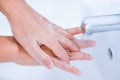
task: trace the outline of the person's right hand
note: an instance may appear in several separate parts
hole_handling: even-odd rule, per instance
[[[25,50],[41,65],[43,65],[47,67],[47,68],[51,68],[53,67],[53,63],[51,58],[47,55],[46,54],[40,47],[40,46],[44,45],[51,49],[56,56],[61,60],[68,62],[69,62],[69,57],[65,49],[63,48],[67,48],[67,50],[72,51],[79,51],[79,49],[77,45],[68,38],[64,36],[65,35],[59,33],[58,31],[53,28],[53,24],[50,22],[44,17],[39,14],[35,11],[29,6],[28,5],[24,0],[12,0],[6,3],[7,9],[12,9],[9,11],[10,10],[3,12],[7,17],[12,29],[12,31],[16,40],[17,40],[20,45],[22,45]],[[15,4],[10,4],[10,3],[14,3]],[[8,12],[9,13],[4,13],[6,12]]]

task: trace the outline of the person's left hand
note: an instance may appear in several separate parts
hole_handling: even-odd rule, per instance
[[[47,53],[47,55],[51,56],[52,59],[55,66],[63,70],[71,73],[76,75],[80,75],[80,71],[76,68],[72,66],[68,63],[64,61],[58,59],[53,53],[50,49],[45,46],[41,46],[41,49]],[[18,52],[17,52],[13,55],[16,55],[13,60],[13,62],[14,62],[21,65],[30,66],[35,66],[40,65],[24,50],[15,40],[15,43],[18,47],[18,49],[19,47]],[[69,58],[70,61],[75,60],[92,60],[93,58],[92,56],[84,52],[69,52],[68,50]],[[81,49],[84,48],[91,47],[95,45],[95,42],[91,40],[81,40],[73,39],[73,43],[74,41]],[[81,28],[79,28],[75,28],[66,30],[67,31],[69,35],[74,35],[80,33],[80,30],[77,30]],[[61,34],[63,33],[65,32],[61,32]],[[68,37],[67,34],[66,37]]]

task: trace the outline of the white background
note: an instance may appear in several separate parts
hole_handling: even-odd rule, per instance
[[[0,80],[2,80],[2,77],[12,80],[116,80],[120,79],[119,75],[120,73],[120,37],[119,39],[120,32],[118,31],[116,32],[112,32],[96,34],[88,37],[91,39],[93,39],[97,41],[97,45],[93,48],[87,49],[85,50],[93,55],[94,55],[94,60],[90,61],[78,61],[72,62],[72,66],[73,65],[77,67],[81,70],[82,70],[82,76],[78,77],[55,68],[54,69],[49,71],[43,67],[26,67],[17,65],[13,63],[1,63],[0,66],[0,76],[1,76]],[[27,0],[28,3],[36,10],[41,14],[48,18],[51,21],[60,26],[64,28],[69,28],[77,26],[80,26],[81,22],[81,20],[88,16],[103,15],[107,14],[111,14],[120,13],[120,1],[118,0]],[[10,27],[5,17],[1,14],[0,15],[0,34],[3,35],[12,35],[12,33],[10,29]],[[108,48],[111,48],[113,52],[113,60],[109,60],[107,52]]]

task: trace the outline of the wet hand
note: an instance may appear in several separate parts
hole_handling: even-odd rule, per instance
[[[47,68],[51,68],[53,67],[53,63],[51,59],[40,47],[40,46],[44,45],[51,49],[58,58],[64,61],[69,62],[69,57],[65,49],[69,50],[70,51],[79,51],[79,50],[78,46],[73,43],[70,39],[66,37],[62,34],[60,34],[56,28],[54,28],[58,26],[54,25],[44,17],[39,14],[30,7],[25,3],[23,3],[22,6],[20,5],[15,8],[17,8],[12,14],[7,16],[9,22],[11,26],[12,30],[13,33],[15,38],[18,42],[39,64],[42,65],[46,66]],[[60,28],[59,31],[62,31]],[[20,12],[21,14],[18,13]]]

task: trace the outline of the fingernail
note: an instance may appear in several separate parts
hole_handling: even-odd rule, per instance
[[[92,41],[91,46],[95,46],[96,44],[96,42],[94,41]]]
[[[49,69],[52,69],[53,67],[53,65],[51,64],[47,65],[49,66],[45,66]]]
[[[88,55],[88,57],[91,61],[93,58],[93,56],[92,55]]]
[[[80,70],[74,67],[73,68],[72,73],[78,76],[80,76],[82,74]]]
[[[78,76],[82,75],[81,71],[78,70],[78,72],[77,70],[75,74]]]

